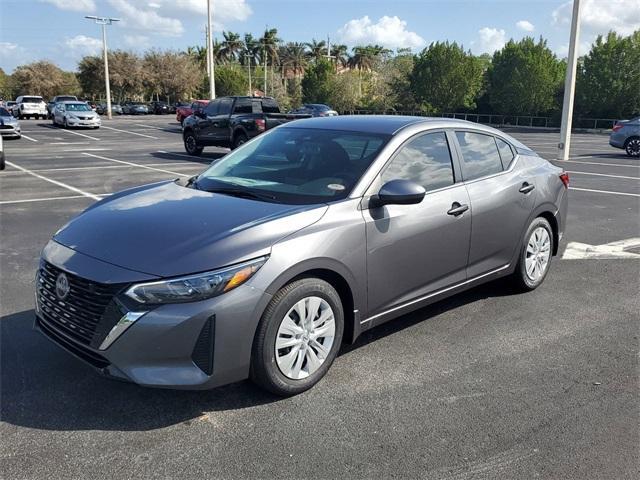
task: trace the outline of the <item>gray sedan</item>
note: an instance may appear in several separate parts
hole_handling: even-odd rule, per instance
[[[609,142],[611,146],[625,150],[628,155],[634,157],[640,157],[640,117],[637,117],[631,120],[625,120],[617,122],[613,127]]]
[[[53,109],[52,124],[66,128],[73,127],[78,127],[99,128],[101,125],[101,120],[98,114],[92,110],[90,106],[85,102],[68,101],[56,103]]]
[[[6,108],[0,106],[0,136],[9,136],[17,138],[21,138],[21,127],[18,119],[13,116]]]
[[[352,343],[364,332],[409,312],[485,282],[507,276],[521,292],[535,289],[545,280],[566,226],[568,175],[504,132],[476,124],[455,120],[406,117],[362,117],[344,116],[299,120],[271,130],[228,154],[201,174],[188,180],[169,180],[124,191],[99,201],[62,228],[44,248],[36,281],[36,326],[45,336],[106,375],[144,385],[169,388],[205,389],[249,378],[275,394],[294,395],[311,387],[325,375],[343,343]]]

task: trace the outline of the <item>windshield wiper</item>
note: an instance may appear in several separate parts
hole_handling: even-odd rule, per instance
[[[272,201],[276,201],[276,196],[264,193],[260,193],[240,188],[214,188],[204,189],[200,187],[199,188],[196,183],[196,188],[212,193],[216,193],[245,198],[263,200]]]

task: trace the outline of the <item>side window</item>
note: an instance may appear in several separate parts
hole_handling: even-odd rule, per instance
[[[233,103],[233,99],[229,98],[224,98],[220,100],[220,106],[219,108],[218,115],[229,115],[231,112],[232,105]]]
[[[383,183],[396,179],[402,179],[409,180],[421,185],[428,191],[448,186],[454,184],[454,176],[449,146],[444,132],[425,134],[411,140],[400,149],[391,162],[385,169],[381,176]]]
[[[503,167],[505,170],[508,169],[511,163],[514,158],[514,154],[512,149],[510,145],[502,140],[496,137],[496,141],[502,162]]]
[[[503,170],[501,159],[493,136],[484,134],[469,132],[456,132],[456,136],[461,148],[463,160],[463,169],[465,180],[470,180],[498,173]]]
[[[262,102],[262,112],[265,113],[280,113],[280,111],[279,107],[277,103],[274,99],[263,99]]]
[[[209,117],[215,116],[218,114],[220,103],[220,101],[216,100],[211,102],[206,106],[204,110],[205,114]],[[195,105],[192,111],[196,111]]]
[[[234,109],[234,113],[239,114],[243,114],[252,113],[252,109],[251,100],[249,99],[238,99],[236,102]]]

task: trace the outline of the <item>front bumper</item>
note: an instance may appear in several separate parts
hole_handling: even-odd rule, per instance
[[[67,117],[67,123],[69,126],[80,127],[97,127],[101,126],[101,121],[99,117],[94,117],[87,119],[82,119]]]
[[[10,125],[6,124],[4,125],[0,125],[0,135],[5,136],[11,136],[20,137],[21,135],[21,127],[18,125]]]
[[[54,308],[59,308],[64,315],[65,305],[45,297],[38,291],[35,327],[51,340],[105,375],[147,386],[183,389],[207,389],[248,378],[253,336],[262,312],[271,296],[249,285],[243,285],[223,295],[200,302],[159,306],[148,311],[131,323],[126,330],[106,348],[102,349],[104,340],[120,318],[129,312],[143,310],[119,294],[115,295],[99,321],[93,338],[87,342],[56,320]],[[148,280],[147,276],[122,269],[78,253],[51,241],[43,253],[43,260],[74,278],[78,277],[93,282],[103,282],[107,279],[117,279],[122,286],[120,293],[129,283]],[[74,305],[72,298],[68,305]]]

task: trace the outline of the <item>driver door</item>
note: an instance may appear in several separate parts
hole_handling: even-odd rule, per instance
[[[452,139],[443,131],[417,134],[402,145],[383,169],[373,186],[371,193],[377,192],[384,183],[397,179],[405,179],[423,186],[427,192],[421,203],[413,205],[388,205],[378,208],[363,210],[366,227],[368,289],[368,316],[374,320],[374,324],[384,322],[386,316],[420,300],[425,296],[452,285],[465,281],[471,231],[471,208],[457,214],[462,206],[470,207],[468,194],[464,185],[455,183],[460,174],[454,166]]]

